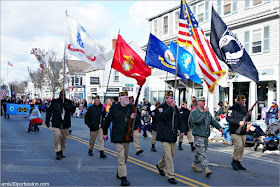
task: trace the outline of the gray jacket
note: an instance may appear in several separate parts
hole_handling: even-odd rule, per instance
[[[191,127],[193,136],[199,136],[208,138],[210,135],[210,125],[211,125],[218,129],[222,128],[219,124],[212,116],[209,112],[207,113],[206,114],[203,110],[202,112],[197,106],[195,109],[191,111],[189,120],[191,124]],[[208,114],[208,118],[207,116]]]

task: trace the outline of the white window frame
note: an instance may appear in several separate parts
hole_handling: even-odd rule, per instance
[[[249,39],[250,37],[249,46],[250,51],[248,52],[247,50],[248,54],[253,55],[259,55],[265,53],[269,53],[271,49],[271,46],[269,42],[269,49],[268,51],[264,51],[264,29],[265,27],[269,27],[269,39],[270,41],[271,31],[271,25],[264,25],[264,26],[253,29],[247,30],[248,32],[249,30],[249,36],[250,34]],[[253,53],[253,31],[255,31],[256,30],[261,30],[261,52],[255,53]]]
[[[174,13],[173,16],[173,21],[174,25],[173,30],[174,30],[174,34],[178,34],[179,28],[180,13],[180,9],[173,12]],[[179,15],[178,19],[178,23],[176,23],[176,15],[177,11],[179,14],[177,15]],[[176,26],[177,24],[178,28],[176,30]]]
[[[196,11],[196,15],[197,13],[196,17],[195,17],[198,23],[204,23],[205,21],[205,2],[204,1],[202,2],[197,4]],[[203,21],[199,21],[199,17],[198,19],[199,13],[199,6],[202,5],[203,3]]]
[[[219,16],[227,16],[232,15],[238,12],[238,0],[233,0],[231,0],[230,5],[231,3],[231,9],[230,13],[225,15],[224,13],[224,9],[225,3],[224,5],[225,0],[221,0],[221,15]],[[234,1],[235,1],[236,1],[236,10],[234,13],[233,6]],[[245,5],[245,0],[244,3]]]
[[[162,18],[162,36],[168,36],[169,32],[169,15],[167,14],[168,15],[164,15]],[[164,33],[164,25],[165,27],[164,22],[164,18],[167,17],[167,33]]]
[[[263,29],[262,28],[258,28],[256,29],[252,29],[251,34],[252,32],[251,39],[251,49],[250,47],[251,54],[262,54],[263,52]],[[253,46],[254,48],[253,44],[254,40],[253,42],[254,31],[260,31],[260,37],[261,45],[260,43],[261,51],[259,52],[254,53],[253,50]]]

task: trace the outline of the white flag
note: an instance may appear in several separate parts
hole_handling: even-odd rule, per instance
[[[105,58],[103,54],[96,43],[81,25],[73,19],[69,17],[70,16],[66,14],[67,27],[66,30],[66,46],[70,54],[75,56],[83,61],[88,63],[89,64],[96,70],[104,70],[105,68]]]

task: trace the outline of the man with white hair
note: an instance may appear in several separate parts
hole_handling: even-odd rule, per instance
[[[105,140],[106,139],[108,139],[108,129],[110,125],[110,122],[113,122],[112,128],[112,132],[111,141],[115,144],[117,152],[118,161],[117,170],[117,175],[116,177],[121,179],[121,186],[127,186],[131,184],[127,181],[126,175],[127,176],[126,162],[128,158],[128,154],[129,150],[130,142],[125,140],[126,134],[130,127],[128,127],[128,123],[130,118],[134,119],[136,116],[136,120],[135,123],[138,124],[139,120],[139,116],[134,113],[132,113],[133,106],[129,104],[129,99],[128,94],[125,90],[125,92],[120,92],[119,95],[119,103],[114,105],[110,108],[109,112],[105,119],[104,123],[102,125],[103,132]]]

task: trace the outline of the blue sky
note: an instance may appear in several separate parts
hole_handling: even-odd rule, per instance
[[[10,61],[14,66],[9,68],[8,81],[16,81],[24,80],[28,77],[27,66],[35,70],[38,66],[35,57],[30,54],[31,48],[40,48],[46,50],[53,49],[62,55],[64,47],[65,24],[65,10],[67,9],[69,15],[80,23],[87,31],[95,41],[103,45],[108,52],[111,48],[111,40],[117,37],[119,29],[122,36],[128,43],[134,41],[142,46],[148,42],[149,28],[146,18],[150,17],[167,9],[171,8],[180,4],[179,0],[175,1],[80,1],[1,1],[1,78],[6,80],[7,70],[7,62]]]

